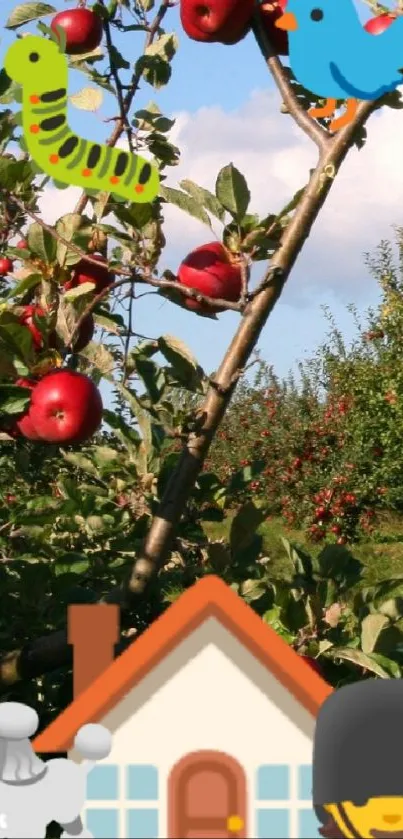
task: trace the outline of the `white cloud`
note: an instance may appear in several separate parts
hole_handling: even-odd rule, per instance
[[[362,261],[363,252],[374,249],[381,238],[393,236],[391,226],[402,221],[401,200],[403,177],[401,142],[403,119],[402,112],[386,108],[372,116],[368,124],[368,140],[363,150],[353,149],[342,167],[320,216],[315,224],[294,273],[302,276],[297,287],[304,296],[318,289],[330,288],[343,298],[351,299],[353,288],[360,297],[367,287],[368,280]],[[183,150],[180,166],[171,171],[170,181],[172,185],[185,176],[210,189],[220,168],[231,160],[246,176],[252,194],[251,209],[262,214],[280,209],[308,179],[310,170],[316,163],[316,148],[294,123],[290,117],[279,112],[279,99],[276,92],[256,92],[237,111],[229,113],[220,108],[202,108],[193,114],[179,113],[173,133],[173,140]],[[173,208],[167,210],[167,238],[175,252],[194,247],[207,239],[204,227]]]
[[[360,299],[368,290],[368,279],[362,258],[364,252],[373,249],[381,239],[394,235],[391,226],[402,222],[401,201],[403,182],[403,166],[401,158],[401,135],[403,128],[402,112],[386,108],[369,119],[368,140],[363,150],[353,149],[344,163],[323,209],[304,248],[284,297],[285,302],[304,305],[319,291],[331,290],[342,300]],[[279,97],[276,91],[255,91],[239,109],[227,113],[220,107],[203,107],[194,113],[178,112],[171,139],[182,151],[180,165],[169,171],[168,184],[175,187],[182,178],[188,178],[212,190],[218,170],[231,161],[246,176],[251,192],[251,210],[264,214],[270,211],[278,211],[306,181],[317,157],[316,148],[294,123],[290,117],[279,112]],[[175,208],[166,206],[166,239],[165,264],[175,271],[179,261],[190,249],[215,236],[201,224]],[[81,191],[72,187],[62,192],[48,188],[40,204],[44,219],[51,223],[64,212],[72,211]],[[215,232],[220,236],[220,224],[215,222]]]

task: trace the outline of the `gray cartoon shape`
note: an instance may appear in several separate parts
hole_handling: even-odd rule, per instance
[[[92,839],[92,834],[85,829],[80,815],[86,801],[86,779],[95,762],[108,756],[112,747],[111,733],[102,725],[88,724],[81,727],[76,735],[74,746],[85,759],[80,765],[67,758],[55,758],[45,762],[36,755],[29,738],[35,734],[39,723],[38,714],[29,706],[15,702],[0,703],[0,839],[45,839],[47,825],[54,820],[63,827],[62,839],[69,837],[76,839]]]
[[[336,690],[323,704],[317,717],[313,752],[313,805],[319,819],[323,822],[327,819],[323,809],[324,804],[338,804],[349,801],[361,806],[371,798],[380,797],[403,797],[403,776],[401,768],[403,749],[403,679],[369,679],[364,681],[344,686]]]

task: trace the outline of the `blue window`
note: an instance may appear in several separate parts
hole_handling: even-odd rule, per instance
[[[86,814],[86,824],[87,828],[93,835],[97,839],[115,839],[119,835],[118,824],[118,811],[110,809],[89,809]]]
[[[140,801],[158,801],[158,772],[156,767],[151,765],[132,765],[127,768],[127,779],[126,796],[129,800]]]
[[[299,810],[298,817],[298,833],[299,839],[320,839],[319,827],[320,827],[319,823],[313,810],[308,809],[306,810]]]
[[[312,765],[302,765],[298,767],[298,799],[304,801],[312,800]]]
[[[289,797],[289,767],[285,765],[267,765],[259,767],[257,778],[257,797],[259,801],[280,800],[287,800]]]
[[[158,839],[158,811],[155,809],[131,809],[127,811],[127,839]]]
[[[288,839],[289,835],[289,811],[284,809],[262,809],[257,811],[257,835],[258,839]]]
[[[87,777],[87,799],[92,800],[98,800],[109,801],[118,799],[118,767],[114,765],[103,765],[92,768]]]

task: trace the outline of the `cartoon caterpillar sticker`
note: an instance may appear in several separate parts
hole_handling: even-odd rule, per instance
[[[27,146],[32,158],[44,172],[63,184],[80,186],[86,189],[113,193],[135,203],[147,203],[156,198],[159,190],[159,174],[157,168],[140,156],[81,138],[69,127],[66,114],[67,110],[68,65],[65,55],[61,53],[56,43],[37,36],[29,36],[15,42],[8,50],[5,60],[5,69],[8,76],[23,87],[22,127]]]

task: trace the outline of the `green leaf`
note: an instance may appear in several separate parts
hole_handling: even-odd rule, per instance
[[[244,600],[248,603],[250,603],[261,598],[265,594],[267,590],[260,580],[252,579],[247,579],[241,583],[240,588],[240,593]]]
[[[39,274],[31,274],[15,284],[10,290],[7,295],[5,299],[11,299],[26,294],[26,292],[35,287],[42,281],[42,276]]]
[[[147,82],[157,89],[161,88],[167,84],[171,76],[171,69],[170,64],[178,48],[178,40],[175,33],[166,34],[165,33],[147,47],[144,53],[137,61],[135,67],[136,73],[141,73]]]
[[[93,112],[98,111],[102,105],[103,101],[103,92],[98,88],[85,87],[76,93],[69,96],[69,100],[76,109]]]
[[[53,263],[56,257],[57,241],[53,236],[38,223],[35,222],[29,226],[27,239],[31,252],[47,263]]]
[[[158,346],[160,351],[166,359],[172,366],[174,374],[177,378],[179,382],[189,390],[194,390],[196,385],[198,389],[205,376],[204,372],[188,348],[183,342],[171,335],[163,335],[158,340]]]
[[[362,620],[361,629],[361,646],[364,653],[372,653],[375,649],[379,636],[386,627],[390,625],[389,617],[379,614],[369,614]]]
[[[74,213],[70,213],[65,215],[56,222],[56,232],[68,242],[72,242],[81,250],[86,251],[92,234],[91,229],[85,225],[90,225],[90,219],[84,219],[80,214]],[[69,267],[73,266],[79,262],[81,258],[78,254],[68,249],[66,245],[58,240],[56,254],[57,262],[63,267]]]
[[[260,510],[251,502],[247,502],[237,513],[231,524],[230,537],[230,545],[232,554],[236,554],[248,547],[255,535],[257,529],[265,518],[264,513]]]
[[[4,350],[1,347],[6,348],[18,358],[21,359],[29,365],[32,358],[32,337],[30,332],[27,328],[15,321],[10,322],[1,322],[0,325],[0,360]]]
[[[0,385],[0,414],[20,414],[26,409],[30,401],[31,395],[29,389],[12,385]]]
[[[250,200],[250,193],[244,176],[231,163],[219,172],[216,183],[216,196],[221,205],[229,212],[234,219],[240,222],[244,217],[247,211]]]
[[[180,187],[193,197],[198,204],[203,207],[220,221],[223,222],[225,215],[225,211],[223,207],[216,197],[212,193],[196,184],[190,180],[186,179],[180,182]]]
[[[73,559],[69,562],[66,562],[66,559],[68,560],[69,556],[67,553],[64,558],[65,560],[64,562],[55,562],[55,576],[57,577],[66,574],[72,574],[81,575],[87,572],[90,566],[89,560],[85,559],[78,559],[80,560]]]
[[[176,206],[198,220],[205,224],[211,228],[211,221],[203,206],[185,192],[161,185],[160,190],[161,195],[167,202]]]
[[[153,403],[158,403],[162,396],[166,386],[166,379],[164,371],[154,362],[150,359],[140,354],[136,354],[135,361],[136,371],[142,380]]]
[[[139,5],[146,13],[154,8],[155,0],[138,0]]]
[[[383,666],[379,663],[379,658],[384,658],[373,654],[367,654],[359,650],[347,647],[343,648],[334,647],[327,652],[326,656],[338,660],[347,661],[352,663],[363,669],[367,670],[382,678],[389,678],[390,674],[384,665],[385,663],[383,660]],[[400,674],[400,668],[399,671],[399,678]]]
[[[95,477],[100,477],[97,469],[90,459],[86,457],[80,453],[72,452],[64,452],[62,449],[61,453],[65,461],[80,469],[86,473],[91,475]]]
[[[66,301],[70,302],[86,296],[90,297],[94,295],[94,284],[90,282],[85,282],[74,288],[70,289],[66,291],[64,296]]]
[[[6,23],[4,28],[13,30],[29,22],[36,20],[41,17],[49,15],[57,12],[56,8],[46,3],[39,2],[39,3],[29,2],[16,6],[13,10]]]
[[[80,355],[84,357],[106,378],[110,377],[115,367],[115,362],[113,356],[106,346],[97,344],[91,343],[85,349],[81,351]]]

